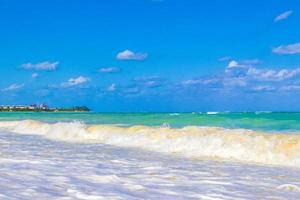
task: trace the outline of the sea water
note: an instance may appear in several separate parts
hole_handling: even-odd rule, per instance
[[[267,112],[247,113],[212,113],[133,113],[121,114],[79,113],[0,113],[0,199],[184,199],[300,199],[300,113],[271,113]]]

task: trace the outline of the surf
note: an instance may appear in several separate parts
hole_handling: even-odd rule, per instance
[[[223,161],[235,161],[268,165],[286,166],[299,168],[300,164],[300,135],[296,134],[270,133],[261,132],[243,129],[230,129],[215,127],[210,127],[188,126],[176,129],[165,126],[160,127],[148,126],[141,126],[121,127],[110,125],[88,125],[81,122],[70,122],[46,123],[38,121],[28,120],[22,121],[4,121],[0,122],[0,130],[21,134],[39,135],[50,139],[71,142],[83,143],[87,142],[100,143],[122,147],[137,148],[150,151],[169,154],[174,154],[194,159],[209,159]]]

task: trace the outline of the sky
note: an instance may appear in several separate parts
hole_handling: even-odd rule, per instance
[[[0,105],[21,104],[36,104],[45,103],[52,107],[88,106],[94,111],[105,112],[185,112],[218,111],[300,111],[300,30],[299,26],[300,16],[300,4],[298,0],[267,0],[263,1],[217,0],[106,0],[28,0],[24,1],[10,0],[0,0]]]

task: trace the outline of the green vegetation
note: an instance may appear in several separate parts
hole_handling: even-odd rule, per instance
[[[72,108],[57,108],[53,111],[60,112],[89,112],[90,110],[88,107],[84,106],[76,106]],[[50,108],[49,110],[51,110]]]

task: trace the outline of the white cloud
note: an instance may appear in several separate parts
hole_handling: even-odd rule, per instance
[[[251,66],[260,64],[262,62],[258,59],[250,59],[248,60],[240,60],[242,61],[231,60],[227,66],[228,69],[233,68],[238,68],[236,67],[242,68],[246,68]]]
[[[255,67],[252,65],[241,64],[235,61],[231,61],[227,67],[225,71],[225,76],[233,78],[234,77],[244,78],[248,80],[265,81],[282,81],[288,79],[290,79],[298,75],[300,75],[300,68],[288,69],[278,69],[280,70],[270,69],[264,68],[262,69]]]
[[[288,18],[288,17],[292,15],[293,11],[291,10],[284,12],[277,16],[274,20],[274,22],[278,22]]]
[[[32,78],[36,78],[40,76],[39,75],[38,73],[33,73],[32,76]]]
[[[48,61],[44,61],[46,62],[36,63],[38,64],[26,63],[21,65],[20,67],[27,70],[40,70],[49,71],[56,70],[59,64],[59,61],[53,62],[52,63]]]
[[[20,89],[24,87],[24,84],[13,84],[11,85],[6,88],[2,89],[3,92],[12,91],[14,91]]]
[[[66,82],[61,83],[61,87],[66,88],[66,87],[70,87],[83,84],[89,82],[90,80],[90,78],[82,76],[80,76],[76,78],[71,78]]]
[[[228,68],[234,68],[239,66],[239,63],[237,61],[233,60],[231,61],[230,61],[227,67]]]
[[[274,80],[278,81],[287,79],[292,78],[297,75],[300,75],[300,68],[288,69],[277,69],[279,70],[264,68],[259,68],[255,66],[258,65],[262,63],[259,59],[252,59],[248,60],[244,60],[238,61],[234,60],[230,61],[224,73],[232,77],[236,76],[254,79],[267,80]]]
[[[236,89],[240,91],[272,92],[279,91],[291,91],[300,90],[300,68],[286,69],[279,69],[261,68],[255,67],[255,63],[256,64],[262,63],[259,60],[256,59],[252,60],[235,61],[235,60],[230,61],[225,70],[224,73],[214,75],[214,76],[201,77],[197,79],[193,79],[182,81],[181,84],[182,86],[198,88],[205,89],[220,90],[224,90],[228,89],[232,90]]]
[[[246,74],[247,77],[253,79],[261,81],[282,81],[288,79],[290,79],[298,75],[300,75],[300,68],[292,69],[291,70],[285,69],[278,70],[266,69],[259,69],[255,68],[251,67],[253,68],[249,68]]]
[[[116,90],[116,84],[114,83],[112,84],[111,85],[107,87],[107,91],[112,92]]]
[[[103,73],[115,73],[120,71],[120,69],[115,67],[110,67],[108,68],[102,68],[98,70],[98,72]]]
[[[129,50],[124,50],[126,51],[119,52],[116,57],[119,60],[145,60],[147,57],[148,56],[147,53],[143,53],[139,52],[135,53]]]
[[[281,45],[283,46],[276,47],[272,49],[272,52],[276,54],[300,54],[300,43],[294,43],[296,44],[285,45]]]

